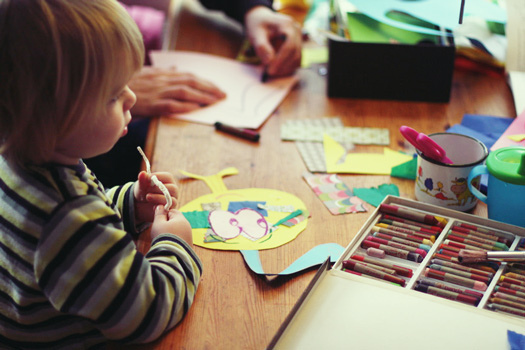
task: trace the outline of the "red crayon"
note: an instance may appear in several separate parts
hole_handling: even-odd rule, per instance
[[[503,293],[517,296],[523,298],[525,298],[525,292],[520,291],[507,288],[500,286],[496,286],[496,290]]]
[[[372,235],[376,237],[396,242],[418,248],[423,249],[428,252],[431,248],[431,246],[420,243],[419,242],[411,241],[401,238],[393,236],[392,236],[378,232],[377,232]]]
[[[393,269],[395,270],[397,274],[406,277],[412,277],[413,273],[413,269],[403,267],[386,261],[370,258],[365,256],[357,255],[353,255],[351,258],[355,260],[360,261],[366,262],[372,264],[381,266]]]
[[[459,253],[459,252],[462,248],[455,247],[451,245],[447,244],[442,244],[438,247],[441,249],[442,249],[454,252]]]
[[[508,250],[508,246],[507,248],[504,244],[495,241],[493,245],[481,243],[477,241],[457,236],[458,235],[448,234],[447,239],[463,243],[467,245],[475,246],[488,250]]]
[[[363,265],[362,263],[356,262],[352,260],[347,260],[347,266],[344,267],[354,271],[368,275],[387,281],[398,284],[405,287],[406,281],[401,278],[378,270],[368,266]]]
[[[435,253],[433,257],[436,258],[440,259],[457,263],[459,262],[457,258],[458,257],[453,257],[448,255],[442,254],[438,252],[439,253]]]
[[[456,235],[461,235],[476,240],[483,240],[488,242],[490,241],[495,242],[499,242],[508,245],[508,239],[504,238],[505,237],[494,236],[485,234],[475,231],[456,226],[451,229],[452,232]]]
[[[517,309],[524,310],[525,312],[525,304],[523,304],[506,299],[496,297],[490,299],[490,302],[496,304],[509,306]]]
[[[487,289],[487,285],[483,282],[466,278],[452,274],[436,270],[429,268],[427,268],[423,274],[427,277],[432,278],[448,282],[453,283],[477,290],[484,291]]]
[[[502,238],[505,240],[508,240],[508,236],[507,238],[504,234],[498,232],[483,228],[468,224],[464,223],[459,223],[457,226],[469,229],[473,231],[497,237]]]
[[[435,235],[424,232],[411,230],[406,228],[385,224],[387,223],[377,223],[375,226],[395,231],[417,236],[431,240],[433,243],[435,240]]]
[[[447,260],[434,259],[430,262],[433,264],[437,264],[445,266],[454,268],[460,270],[469,272],[477,274],[491,278],[495,275],[494,274],[490,272],[459,264],[457,264]]]
[[[447,239],[442,243],[451,247],[455,247],[457,249],[480,250],[487,250],[480,247],[470,245],[457,242],[452,240]]]
[[[424,284],[418,284],[415,289],[415,290],[419,291],[444,298],[461,302],[471,305],[476,305],[479,300],[472,296],[467,295],[438,288]]]
[[[525,281],[525,275],[518,274],[513,272],[508,272],[504,274],[504,276],[512,278],[517,280],[524,281]]]
[[[403,208],[395,205],[386,204],[382,203],[384,204],[380,204],[379,210],[384,213],[400,216],[400,217],[415,221],[420,222],[431,225],[440,226],[441,228],[442,224],[438,219],[432,215],[412,210],[407,208]]]
[[[382,217],[383,219],[392,220],[398,222],[412,225],[417,226],[434,231],[439,234],[442,230],[442,228],[438,226],[429,225],[425,224],[415,221],[406,219],[391,215],[385,214],[384,213]]]
[[[394,220],[383,219],[379,220],[379,223],[385,224],[391,226],[396,226],[402,228],[408,229],[414,231],[418,231],[422,233],[426,233],[430,235],[434,235],[435,236],[437,232],[433,230],[424,228],[425,227],[417,227],[419,226],[404,223],[395,221],[395,220]]]
[[[355,275],[367,278],[374,279],[372,280],[385,281],[378,278],[374,277],[370,275],[365,274],[353,271],[349,269],[342,269],[342,271]],[[399,286],[401,285],[391,282],[389,282]]]
[[[441,249],[437,252],[443,255],[447,255],[453,257],[457,259],[459,255],[459,253],[449,250],[445,249]]]
[[[525,288],[525,281],[522,281],[505,276],[501,276],[500,278],[500,282],[506,282],[515,285],[524,286]]]
[[[525,311],[519,309],[504,305],[493,303],[488,305],[488,308],[495,311],[499,311],[516,315],[520,316],[525,317]]]
[[[419,263],[423,261],[423,257],[419,254],[405,250],[392,247],[367,240],[364,240],[361,244],[363,248],[369,248],[371,247],[383,250],[387,254],[396,257]]]
[[[494,297],[503,299],[515,302],[523,305],[521,306],[524,307],[525,307],[525,299],[518,296],[508,294],[498,291],[492,295],[494,295]]]
[[[441,282],[434,280],[427,279],[423,279],[417,282],[419,283],[429,285],[434,287],[458,293],[466,294],[471,296],[479,300],[483,297],[483,293],[476,292],[469,289],[457,286],[451,286]]]
[[[505,288],[506,288],[518,291],[523,292],[525,293],[525,287],[507,282],[502,282],[504,283],[500,283],[499,285]]]
[[[371,264],[362,262],[360,263],[364,266],[370,267],[389,274],[394,274],[397,272],[393,269],[392,269],[384,267]],[[349,262],[351,260],[346,260],[342,262],[343,268],[349,269],[352,269]]]
[[[427,253],[425,250],[396,242],[376,237],[372,236],[369,236],[365,238],[371,241],[390,246],[396,248],[402,249],[420,254],[423,258],[426,257]]]
[[[457,270],[453,268],[448,267],[441,265],[435,264],[431,264],[429,267],[432,269],[452,274],[470,279],[480,281],[486,284],[488,284],[490,280],[487,276],[483,276],[464,271]]]
[[[376,232],[383,233],[391,236],[395,236],[398,237],[417,242],[431,246],[433,243],[431,240],[424,238],[392,230],[376,226],[372,226],[371,231],[375,233]]]

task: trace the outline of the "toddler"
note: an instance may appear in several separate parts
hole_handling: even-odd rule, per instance
[[[202,272],[201,263],[192,248],[191,228],[183,215],[172,206],[168,211],[164,208],[167,200],[157,186],[152,185],[151,178],[154,174],[165,185],[175,204],[178,192],[172,174],[161,172],[150,174],[141,171],[137,181],[106,190],[81,159],[106,153],[127,131],[136,97],[126,84],[140,68],[144,57],[142,38],[133,20],[116,0],[0,0],[0,348],[103,348],[108,340],[126,343],[140,343],[153,341],[180,321],[192,304]],[[137,251],[134,240],[143,229],[150,225],[152,244],[145,257]]]

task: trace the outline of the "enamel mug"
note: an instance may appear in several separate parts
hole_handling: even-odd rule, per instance
[[[421,151],[417,150],[418,155],[417,162],[417,174],[415,184],[415,196],[417,200],[426,203],[460,211],[468,211],[477,205],[477,199],[469,190],[467,183],[467,179],[472,169],[476,166],[483,164],[488,154],[486,146],[480,141],[469,136],[453,133],[437,133],[429,135],[432,140],[442,147],[453,164],[447,164],[427,157]],[[479,179],[475,179],[474,182],[479,184]]]

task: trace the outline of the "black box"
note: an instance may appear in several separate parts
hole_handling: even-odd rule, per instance
[[[444,45],[428,44],[420,44],[416,45],[400,44],[367,43],[335,40],[330,37],[329,42],[328,80],[328,97],[335,97],[418,101],[435,102],[449,102],[454,64],[455,50],[452,39],[446,40]]]

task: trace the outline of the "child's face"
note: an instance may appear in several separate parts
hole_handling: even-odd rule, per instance
[[[53,161],[66,164],[77,164],[81,158],[90,158],[108,152],[116,143],[120,138],[126,135],[127,131],[127,126],[132,119],[130,110],[136,101],[136,96],[126,85],[115,88],[113,97],[109,98],[103,110],[88,117],[84,118],[83,124],[78,127],[58,144]]]

